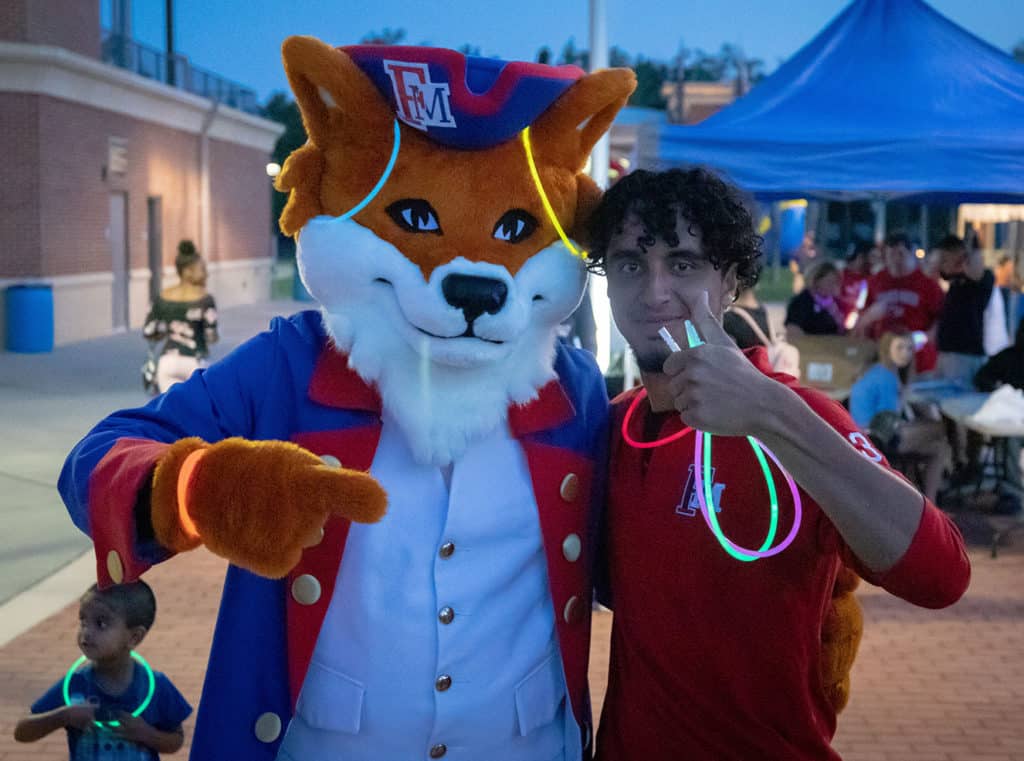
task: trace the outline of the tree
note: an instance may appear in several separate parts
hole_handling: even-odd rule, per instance
[[[386,26],[381,32],[372,31],[361,39],[361,44],[397,45],[405,39],[406,35],[406,31],[402,28],[392,29]]]
[[[265,117],[285,125],[285,131],[279,138],[273,150],[272,161],[282,166],[286,158],[293,151],[306,143],[307,137],[297,105],[288,95],[282,92],[274,92],[263,108]],[[287,201],[287,194],[274,191],[272,199],[272,218],[276,230],[276,223]]]
[[[665,65],[646,60],[640,58],[633,68],[637,77],[637,87],[629,101],[629,105],[659,109],[666,109],[666,100],[662,93],[662,86],[669,74]]]
[[[552,56],[552,52],[548,46],[544,46],[538,50],[535,62],[546,65],[551,63]]]

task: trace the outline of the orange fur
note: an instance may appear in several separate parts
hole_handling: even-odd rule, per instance
[[[860,581],[854,571],[843,567],[837,577],[829,607],[822,625],[821,639],[820,672],[826,694],[837,713],[843,710],[850,698],[850,674],[863,632],[863,614],[854,592]]]
[[[435,268],[459,256],[504,265],[513,276],[532,255],[558,239],[531,178],[522,142],[515,139],[485,150],[459,150],[441,147],[416,130],[402,124],[400,153],[393,173],[377,197],[354,219],[394,246],[418,266],[426,279]],[[290,38],[283,47],[284,60],[311,142],[287,160],[277,187],[292,193],[281,221],[283,232],[294,235],[315,214],[341,215],[361,201],[381,175],[391,153],[394,115],[370,81],[343,52],[308,38]],[[570,87],[530,128],[540,179],[563,228],[580,227],[579,213],[593,209],[593,188],[579,173],[595,143],[635,88],[635,76],[629,70],[608,70],[586,76]],[[390,204],[402,198],[425,198],[437,212],[442,235],[426,235],[402,231],[385,211]],[[493,238],[494,226],[507,210],[523,208],[539,221],[538,232],[516,246]],[[319,94],[322,87],[336,105],[328,107]],[[467,208],[465,198],[473,198],[472,208]]]
[[[198,439],[183,439],[171,447],[160,462],[154,475],[152,509],[154,528],[160,544],[177,551],[191,549],[178,522],[177,481],[182,462],[196,447],[209,446],[190,480],[188,495],[188,511],[200,534],[202,545],[238,566],[271,578],[284,577],[298,562],[309,537],[333,514],[361,522],[375,522],[385,514],[386,496],[375,480],[364,472],[326,467],[317,456],[293,443],[278,441],[249,441],[233,437],[210,446]]]

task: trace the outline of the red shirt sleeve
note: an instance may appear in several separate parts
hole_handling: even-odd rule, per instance
[[[941,608],[953,604],[963,595],[970,581],[970,563],[961,534],[955,524],[940,510],[922,495],[923,509],[920,523],[904,556],[891,568],[883,573],[876,573],[867,568],[847,545],[835,527],[823,516],[823,531],[832,537],[844,564],[852,568],[864,579],[911,603],[928,608]],[[905,476],[892,468],[882,455],[859,429],[842,406],[814,390],[792,386],[812,409],[842,435],[861,455],[906,480]]]

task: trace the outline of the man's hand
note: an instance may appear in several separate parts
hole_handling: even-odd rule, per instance
[[[697,304],[687,304],[693,325],[705,343],[694,348],[686,348],[671,354],[664,364],[663,371],[669,379],[669,385],[676,408],[687,425],[718,435],[757,435],[758,424],[763,422],[763,411],[769,405],[772,394],[782,386],[764,375],[746,358],[710,311],[707,292],[703,291]],[[682,347],[687,342],[676,325],[677,340]]]

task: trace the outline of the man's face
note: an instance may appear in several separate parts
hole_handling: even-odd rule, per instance
[[[609,242],[606,258],[608,292],[612,313],[618,328],[633,350],[641,370],[648,373],[659,372],[670,352],[658,334],[660,326],[668,326],[677,337],[683,335],[682,321],[691,317],[690,307],[700,303],[702,291],[707,290],[709,306],[719,320],[725,305],[729,302],[736,286],[735,267],[730,267],[727,272],[714,267],[705,255],[699,229],[688,230],[689,222],[677,214],[676,230],[679,245],[673,246],[661,238],[652,238],[637,218],[629,214],[621,229]]]
[[[892,277],[902,277],[910,274],[913,270],[913,261],[909,250],[907,246],[901,242],[894,245],[885,245],[884,252],[885,265]]]
[[[944,279],[951,280],[964,275],[966,269],[967,259],[966,251],[956,251],[940,250],[939,255],[939,272]]]

